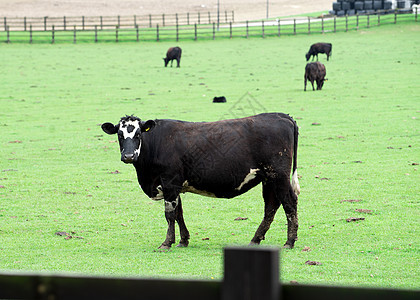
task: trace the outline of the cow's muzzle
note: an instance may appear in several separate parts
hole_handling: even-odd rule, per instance
[[[121,158],[121,159],[123,162],[128,164],[129,163],[133,163],[135,160],[135,155],[133,154],[123,154]]]

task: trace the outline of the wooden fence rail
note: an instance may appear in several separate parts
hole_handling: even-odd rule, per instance
[[[234,11],[229,12],[225,11],[218,14],[215,12],[210,12],[184,13],[153,15],[113,16],[80,16],[46,17],[2,17],[2,27],[4,31],[8,30],[13,31],[28,31],[31,25],[33,31],[50,31],[54,25],[55,30],[72,30],[75,25],[77,30],[94,30],[95,26],[102,30],[110,27],[114,29],[117,25],[119,28],[154,27],[158,24],[163,27],[168,26],[182,25],[201,24],[223,23],[234,22]]]
[[[420,299],[420,291],[412,290],[407,290],[355,288],[324,286],[314,286],[295,284],[282,284],[279,279],[279,250],[275,248],[251,247],[241,248],[233,247],[224,249],[224,281],[174,280],[130,278],[93,277],[85,276],[8,273],[0,273],[0,299],[17,299],[84,300],[99,299],[103,300],[114,299],[165,300],[169,299],[176,300],[262,300],[303,300],[312,299],[335,300],[411,300]]]

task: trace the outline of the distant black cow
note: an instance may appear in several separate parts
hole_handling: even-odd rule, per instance
[[[214,97],[213,99],[213,103],[226,103],[226,97],[224,96],[220,96],[222,97]]]
[[[168,49],[166,56],[166,58],[163,58],[165,63],[165,66],[166,68],[170,60],[171,62],[171,66],[172,68],[173,60],[175,60],[177,61],[177,67],[180,67],[180,63],[182,51],[183,50],[179,47],[172,47]]]
[[[298,128],[296,122],[288,115],[280,113],[267,113],[245,118],[219,121],[194,123],[175,120],[149,120],[145,122],[134,116],[122,117],[118,124],[106,123],[102,125],[103,131],[109,134],[118,134],[122,162],[133,164],[137,172],[138,181],[145,194],[153,200],[165,200],[165,215],[168,225],[166,238],[159,248],[168,250],[175,241],[175,221],[179,226],[181,239],[178,246],[188,247],[190,235],[184,222],[180,193],[188,192],[216,198],[233,198],[246,192],[262,182],[262,189],[265,206],[264,218],[249,244],[258,244],[263,240],[274,218],[277,209],[283,204],[288,223],[287,240],[284,247],[292,249],[297,238],[298,223],[297,212],[297,196],[300,190],[297,174],[297,162]],[[293,162],[292,182],[289,181]],[[203,206],[209,206],[208,202],[203,199]]]
[[[318,62],[318,54],[321,53],[325,53],[327,56],[327,61],[328,61],[332,51],[332,44],[328,43],[318,43],[311,45],[311,46],[308,53],[306,55],[306,60],[308,61],[312,55],[312,60],[313,62],[315,55],[316,57]]]
[[[309,80],[311,83],[314,91],[314,81],[316,81],[317,86],[317,90],[321,90],[323,86],[325,80],[326,72],[325,66],[322,63],[318,62],[311,62],[306,65],[305,69],[304,82],[305,84],[304,91],[306,91],[307,80]]]

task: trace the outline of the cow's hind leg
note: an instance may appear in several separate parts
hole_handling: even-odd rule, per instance
[[[190,235],[183,218],[183,211],[182,206],[181,199],[179,196],[178,204],[176,210],[176,220],[179,226],[181,239],[177,247],[188,247]]]
[[[280,201],[276,196],[275,185],[272,183],[263,183],[263,196],[265,204],[264,213],[264,217],[262,221],[250,243],[250,245],[260,244],[261,240],[265,240],[265,235],[274,219],[274,217],[280,205]]]
[[[289,190],[282,199],[281,203],[283,206],[286,216],[288,224],[287,240],[283,248],[293,248],[294,244],[297,239],[298,224],[297,207],[298,200],[297,196],[293,190],[289,182]]]

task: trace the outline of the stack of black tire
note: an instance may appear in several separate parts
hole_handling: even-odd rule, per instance
[[[384,0],[335,0],[338,2],[333,2],[333,6],[330,12],[332,14],[338,16],[361,14],[373,14],[385,11],[389,12],[393,12],[392,7],[392,2]],[[395,8],[401,9],[405,8],[406,2],[405,0],[397,0],[397,7]],[[420,1],[417,0],[415,1],[410,1],[410,6]]]

